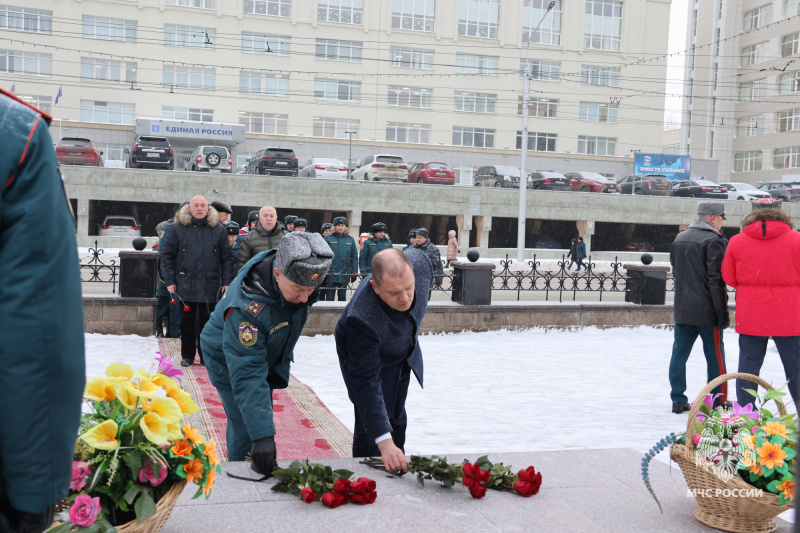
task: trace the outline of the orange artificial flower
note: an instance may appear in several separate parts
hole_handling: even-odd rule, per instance
[[[186,478],[187,484],[201,479],[204,473],[204,468],[202,463],[198,458],[194,458],[184,465],[184,471],[186,474]]]
[[[183,429],[185,436],[195,444],[198,445],[205,443],[204,437],[199,433],[197,429],[193,428],[188,424],[184,424]]]
[[[743,456],[742,463],[743,465],[749,467],[749,472],[757,475],[762,476],[763,474],[760,464],[759,466],[751,457],[751,453],[747,453]]]
[[[205,484],[203,488],[203,491],[207,498],[210,494],[210,493],[214,488],[214,483],[216,479],[216,472],[213,468],[207,475]]]
[[[193,447],[189,440],[177,440],[172,447],[171,450],[176,456],[191,456],[193,451]]]
[[[766,466],[769,469],[773,469],[777,466],[782,466],[787,455],[782,449],[781,444],[773,444],[767,441],[764,445],[757,449],[758,456],[758,462],[762,465]]]
[[[219,464],[219,460],[216,448],[216,442],[212,439],[208,441],[205,447],[204,452],[209,461],[212,466],[216,466]]]
[[[771,421],[760,427],[764,430],[764,432],[770,435],[775,435],[783,437],[784,439],[788,438],[788,429],[782,424],[778,422]]]
[[[796,484],[786,478],[783,483],[776,486],[779,491],[782,491],[785,499],[794,500],[795,488]]]

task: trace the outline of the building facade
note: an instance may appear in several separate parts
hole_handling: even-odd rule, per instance
[[[776,181],[800,178],[800,141],[796,133],[800,130],[800,19],[797,0],[777,0],[768,3],[762,0],[700,1],[690,2],[687,41],[687,56],[685,69],[686,91],[684,101],[684,122],[682,146],[691,156],[719,160],[719,179],[757,184],[763,181]]]
[[[137,135],[151,133],[136,126],[151,117],[171,126],[169,138],[176,151],[177,169],[197,144],[226,144],[232,149],[235,165],[243,165],[258,149],[276,145],[294,147],[301,164],[311,156],[360,157],[376,151],[394,153],[414,162],[415,155],[433,150],[457,171],[461,182],[469,185],[475,168],[501,160],[514,165],[513,152],[521,147],[521,76],[529,40],[532,77],[529,134],[529,170],[595,170],[618,178],[629,172],[632,150],[657,152],[661,149],[668,26],[670,0],[558,0],[550,13],[544,0],[58,0],[0,1],[0,84],[54,115],[53,136],[89,136],[101,147],[106,158],[122,160]],[[186,136],[180,132],[197,130],[210,133]]]

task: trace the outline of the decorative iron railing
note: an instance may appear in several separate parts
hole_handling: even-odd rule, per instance
[[[116,293],[116,286],[118,282],[118,275],[119,265],[117,265],[115,260],[111,260],[107,263],[103,262],[99,257],[104,254],[104,250],[98,247],[98,242],[95,240],[95,248],[88,248],[91,255],[90,260],[86,263],[80,263],[80,271],[81,281],[88,283],[112,283],[112,293]]]

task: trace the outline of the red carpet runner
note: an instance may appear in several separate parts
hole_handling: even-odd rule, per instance
[[[328,409],[310,388],[298,381],[292,375],[288,389],[273,391],[274,421],[277,433],[276,440],[279,460],[344,458],[351,457],[352,447],[352,434]],[[199,364],[199,357],[193,366],[186,368],[180,367],[180,341],[176,339],[162,339],[158,340],[160,351],[171,358],[176,367],[184,371],[182,386],[192,397],[200,408],[199,412],[189,416],[190,423],[218,443],[222,461],[227,460],[226,427],[226,416],[220,399],[216,390],[209,380],[206,368]]]

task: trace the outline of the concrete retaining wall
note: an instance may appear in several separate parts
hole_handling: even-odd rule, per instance
[[[142,336],[150,336],[154,334],[154,321],[156,300],[147,298],[122,298],[115,296],[83,296],[84,310],[85,332],[118,335],[136,334]]]

